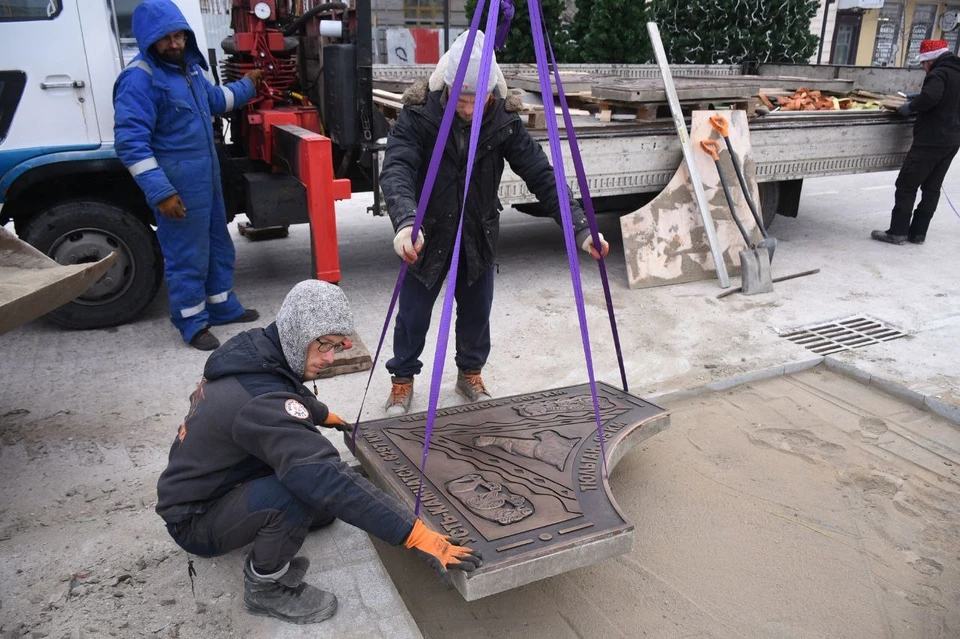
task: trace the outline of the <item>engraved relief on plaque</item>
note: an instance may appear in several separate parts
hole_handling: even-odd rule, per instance
[[[592,437],[593,401],[589,394],[578,393],[489,409],[482,424],[470,423],[468,415],[477,411],[471,407],[457,408],[446,414],[441,410],[434,425],[427,476],[465,520],[485,539],[491,541],[583,517],[583,511],[577,497],[578,474],[572,471],[575,463],[570,461],[585,444],[584,431]],[[407,459],[416,460],[422,455],[424,424],[422,417],[410,422],[401,418],[397,423],[384,427],[381,432]],[[609,422],[629,411],[631,407],[617,404],[605,397],[598,397],[602,421]]]
[[[473,512],[487,520],[494,521],[502,525],[508,525],[522,520],[534,513],[534,507],[523,496],[515,494],[506,489],[499,483],[487,481],[480,474],[470,474],[447,483],[446,488],[449,493]]]
[[[498,447],[506,452],[519,456],[542,461],[556,467],[560,471],[564,471],[567,458],[575,445],[579,442],[579,438],[567,438],[551,430],[534,433],[535,439],[529,439],[504,437],[481,436],[474,439],[474,444],[480,448]]]

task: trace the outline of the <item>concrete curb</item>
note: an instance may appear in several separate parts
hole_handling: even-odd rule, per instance
[[[875,387],[917,408],[931,412],[959,427],[960,425],[960,406],[952,404],[932,395],[922,393],[912,389],[901,383],[869,373],[857,367],[831,356],[824,356],[761,369],[745,373],[690,389],[669,390],[645,397],[654,404],[667,403],[692,398],[708,393],[726,390],[748,383],[796,373],[823,365],[828,369],[866,385]]]
[[[831,356],[826,356],[823,363],[828,369],[866,384],[880,389],[916,407],[933,413],[957,426],[960,426],[960,406],[955,405],[929,394],[924,394],[914,390],[899,382],[868,373],[854,366],[839,360]]]
[[[726,390],[745,384],[799,372],[813,368],[823,363],[823,356],[810,359],[761,369],[741,374],[691,389],[668,390],[661,393],[645,397],[652,403],[668,402],[691,398],[708,393]]]

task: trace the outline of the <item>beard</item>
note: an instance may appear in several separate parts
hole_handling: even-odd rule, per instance
[[[166,62],[174,64],[182,64],[184,59],[184,49],[175,50],[169,49],[163,53],[159,53],[159,57]]]

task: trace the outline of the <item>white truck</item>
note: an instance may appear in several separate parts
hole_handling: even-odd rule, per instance
[[[140,0],[11,0],[0,9],[0,38],[4,52],[0,68],[0,226],[13,221],[17,235],[61,264],[94,263],[114,251],[118,256],[108,272],[80,297],[49,314],[54,321],[72,328],[91,328],[128,322],[151,302],[163,279],[162,260],[153,229],[153,214],[114,152],[112,90],[117,75],[138,51],[131,32],[132,11]],[[354,7],[326,2],[316,10],[343,9],[345,28],[350,17],[354,43],[345,44],[302,29],[308,16],[285,15],[278,1],[240,0],[242,27],[260,19],[278,34],[288,68],[295,68],[305,96],[299,106],[317,104],[324,130],[333,141],[337,177],[351,176],[354,191],[372,189],[376,195],[377,156],[389,125],[372,103],[373,81],[427,76],[431,67],[373,67],[370,0],[357,0]],[[801,115],[756,118],[750,123],[763,211],[768,223],[775,214],[796,215],[803,178],[898,169],[911,140],[910,123],[894,114],[877,112],[836,116]],[[577,130],[597,210],[628,212],[663,188],[681,163],[681,150],[670,121],[640,123],[594,123]],[[240,116],[232,116],[232,143],[224,144],[221,159],[227,214],[246,213],[254,227],[275,227],[312,220],[298,203],[297,183],[285,183],[265,162],[251,158],[252,141],[240,135]],[[889,92],[918,86],[921,72],[884,69],[790,68],[790,75],[831,78],[853,76],[863,88]],[[536,214],[532,196],[508,168],[499,191],[502,203]],[[627,77],[658,77],[655,65],[585,65],[570,70]],[[195,31],[201,51],[208,50],[198,0],[176,0]],[[708,73],[719,77],[740,73],[739,67],[677,68],[677,76]],[[241,69],[244,59],[235,52],[222,69]],[[760,66],[760,73],[783,74],[784,68]],[[296,32],[298,44],[290,47],[286,33]],[[546,146],[545,132],[533,131]]]

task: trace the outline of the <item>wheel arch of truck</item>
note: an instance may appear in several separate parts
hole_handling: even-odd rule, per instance
[[[0,211],[0,223],[5,223],[12,219],[19,225],[45,204],[79,195],[94,195],[122,203],[145,224],[152,224],[153,219],[140,191],[110,145],[92,147],[42,148],[0,151]],[[120,183],[123,188],[103,193],[102,185],[106,182]],[[54,196],[45,186],[57,185]]]

